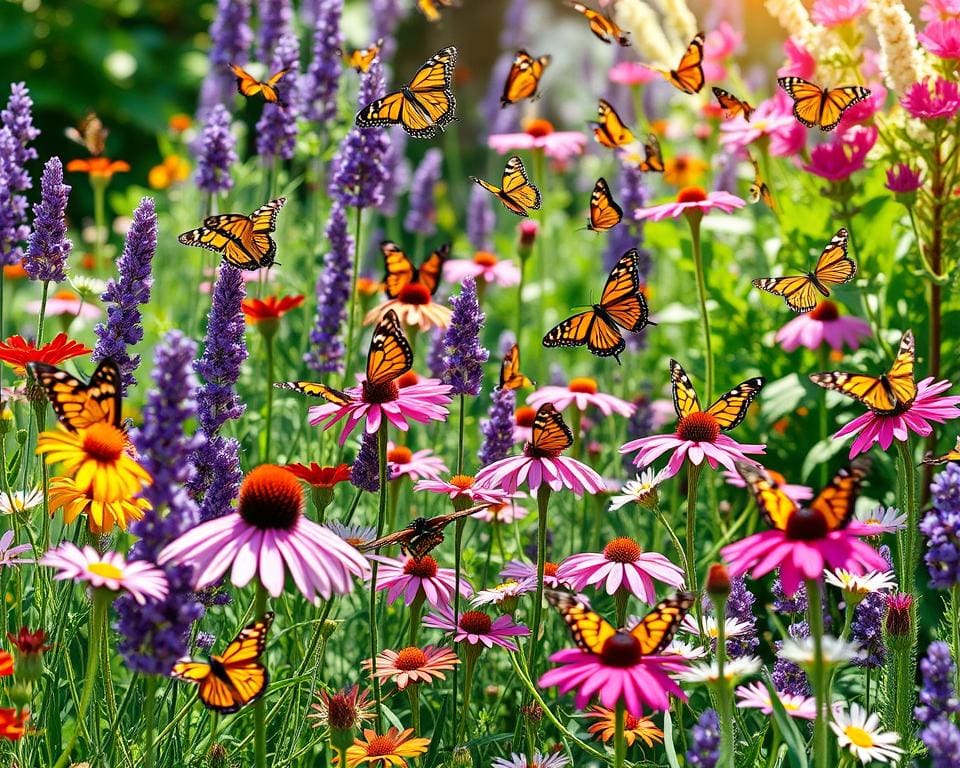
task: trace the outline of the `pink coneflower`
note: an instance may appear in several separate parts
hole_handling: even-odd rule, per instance
[[[536,414],[536,409],[531,406],[525,405],[519,405],[515,410],[514,419],[515,423],[513,437],[515,443],[525,443],[530,441],[532,437],[532,427]]]
[[[411,282],[401,288],[396,298],[390,299],[372,308],[365,316],[363,322],[366,325],[378,323],[391,311],[395,312],[402,323],[407,326],[418,327],[421,331],[426,331],[433,327],[444,329],[448,326],[453,312],[445,305],[435,302],[429,290],[419,282]]]
[[[770,692],[766,685],[760,682],[756,682],[739,686],[735,692],[738,699],[737,705],[742,708],[748,708],[759,709],[764,715],[769,716],[773,714],[773,704]],[[812,720],[816,718],[816,703],[813,697],[777,692],[777,698],[788,715],[793,718]]]
[[[585,553],[570,556],[560,563],[557,573],[558,579],[565,581],[577,592],[589,585],[603,590],[611,596],[621,589],[634,595],[645,603],[652,604],[656,602],[656,590],[653,579],[674,587],[682,587],[684,580],[683,571],[661,554],[653,552],[645,552],[636,541],[627,537],[618,537],[609,542],[601,553]]]
[[[527,397],[528,404],[536,409],[547,403],[551,403],[561,412],[573,403],[579,411],[584,412],[591,406],[598,408],[606,417],[614,413],[628,418],[636,411],[636,406],[615,396],[600,392],[596,380],[591,378],[572,378],[567,386],[542,386]]]
[[[494,758],[490,768],[566,768],[569,764],[569,758],[562,752],[555,752],[544,754],[535,751],[531,760],[526,754],[512,753],[509,758]]]
[[[815,0],[810,14],[812,22],[828,28],[838,26],[854,20],[864,13],[866,9],[866,0]]]
[[[624,85],[644,85],[660,79],[661,75],[655,70],[641,63],[632,61],[623,61],[612,66],[608,72],[608,77],[611,82]]]
[[[905,163],[899,163],[886,170],[886,175],[887,179],[886,188],[895,193],[902,194],[907,194],[918,191],[923,184],[921,169],[915,169]]]
[[[522,584],[533,583],[537,580],[537,567],[535,563],[529,563],[517,560],[512,560],[507,562],[499,574],[500,578],[514,580]],[[544,577],[543,582],[545,587],[554,589],[559,588],[570,588],[569,584],[560,580],[558,576],[559,564],[547,561],[544,568]]]
[[[947,59],[960,59],[960,20],[953,18],[943,20],[936,20],[929,23],[923,31],[916,36],[921,45],[930,53],[940,58]]]
[[[391,481],[408,475],[413,480],[419,480],[425,478],[435,478],[449,470],[444,462],[429,449],[424,449],[414,452],[406,446],[398,445],[388,442],[387,458]]]
[[[193,565],[193,588],[201,588],[215,583],[231,568],[231,582],[238,587],[243,587],[255,577],[274,598],[282,593],[288,570],[297,587],[307,600],[313,601],[319,595],[328,600],[333,593],[342,594],[352,591],[352,577],[366,577],[369,569],[366,559],[352,547],[329,530],[303,516],[305,503],[303,488],[292,473],[277,465],[261,465],[247,474],[241,486],[236,511],[200,524],[178,538],[161,551],[158,561]]]
[[[425,599],[430,606],[439,610],[449,609],[454,596],[456,580],[456,574],[453,569],[439,568],[435,559],[427,555],[418,560],[412,557],[394,558],[375,555],[369,557],[379,563],[377,578],[377,591],[388,590],[387,599],[388,603],[395,602],[402,594],[405,606],[410,606],[419,597]],[[466,579],[460,578],[460,594],[469,599],[474,590]]]
[[[957,83],[938,77],[935,81],[931,90],[929,77],[910,86],[900,99],[901,104],[906,111],[913,117],[924,120],[949,119],[955,116],[960,110],[960,88]]]
[[[856,350],[859,346],[861,339],[870,338],[871,332],[869,324],[862,319],[852,316],[840,316],[837,304],[828,300],[822,300],[811,312],[798,315],[779,329],[774,340],[781,345],[784,351],[791,352],[802,346],[815,351],[825,343],[838,352],[843,351],[844,345]]]
[[[149,600],[162,600],[168,595],[168,583],[165,573],[150,562],[140,560],[127,562],[121,554],[111,551],[101,555],[93,547],[85,546],[82,550],[70,542],[64,542],[57,548],[49,551],[39,559],[39,564],[56,568],[55,580],[71,580],[88,583],[94,588],[101,588],[116,592],[122,591],[128,593],[142,606]]]
[[[721,133],[720,142],[729,154],[733,154],[764,137],[769,139],[769,152],[771,156],[782,157],[789,157],[797,154],[805,147],[806,135],[804,127],[797,122],[792,113],[792,102],[786,94],[778,92],[758,105],[749,122],[740,113],[733,119],[722,123],[720,129]]]
[[[905,441],[911,432],[923,437],[929,436],[933,431],[931,423],[942,423],[960,417],[960,396],[940,396],[953,385],[947,379],[935,382],[932,376],[917,382],[917,394],[912,402],[889,414],[877,413],[871,410],[851,421],[834,434],[834,438],[842,438],[852,435],[857,435],[850,449],[849,457],[852,458],[869,449],[873,443],[878,443],[885,452],[894,440]]]
[[[960,0],[926,0],[925,4],[921,6],[919,16],[921,20],[928,21],[945,20],[960,17]]]
[[[866,157],[876,142],[879,133],[876,127],[856,125],[847,129],[833,140],[815,147],[810,154],[810,162],[802,165],[803,170],[830,181],[842,181],[848,179],[854,172],[864,169]]]
[[[777,482],[779,488],[792,500],[798,503],[809,499],[813,497],[813,489],[808,486],[787,483],[785,477],[780,473],[765,467],[765,471]],[[735,470],[726,470],[722,473],[724,478],[728,485],[740,488],[746,488],[746,483],[740,474]]]
[[[511,638],[529,635],[530,630],[526,626],[515,624],[509,615],[503,615],[494,620],[485,612],[476,610],[460,613],[459,621],[455,622],[452,609],[439,609],[439,613],[430,613],[422,620],[424,626],[440,629],[453,634],[453,642],[464,642],[470,645],[482,645],[488,649],[496,645],[511,651],[518,652],[518,646]]]
[[[516,286],[520,281],[520,270],[512,260],[498,259],[494,254],[484,251],[477,251],[472,259],[456,259],[445,262],[443,275],[446,281],[455,284],[461,284],[465,278],[470,277],[483,280],[488,284],[495,284],[502,287]]]
[[[744,200],[726,191],[718,190],[707,192],[703,188],[695,186],[681,188],[675,201],[638,209],[632,214],[635,219],[648,219],[652,221],[660,221],[667,218],[677,218],[688,212],[698,211],[704,214],[716,209],[727,214],[746,205]]]
[[[445,671],[453,670],[459,662],[456,653],[449,649],[427,646],[422,649],[414,645],[397,651],[386,649],[377,654],[375,677],[392,680],[399,690],[404,690],[408,685],[422,683],[428,684],[437,679],[446,680]],[[370,658],[363,661],[363,667],[369,670],[371,666]]]
[[[864,526],[871,530],[870,536],[879,536],[886,533],[895,533],[906,528],[908,516],[899,512],[895,507],[888,507],[878,506],[871,509],[855,512],[855,519]]]
[[[475,506],[482,503],[496,505],[505,504],[511,495],[500,489],[479,486],[473,476],[465,475],[455,475],[448,481],[437,478],[418,481],[413,489],[446,495],[451,501],[464,500],[469,502],[468,506]],[[477,513],[474,517],[480,516],[484,511]]]
[[[344,541],[355,548],[376,538],[376,528],[373,526],[358,524],[345,524],[338,520],[329,520],[322,525]]]
[[[541,119],[526,121],[523,133],[501,134],[493,134],[488,137],[488,146],[502,155],[520,150],[542,150],[546,156],[563,164],[572,158],[583,154],[587,141],[586,135],[579,132],[556,131],[549,121]]]

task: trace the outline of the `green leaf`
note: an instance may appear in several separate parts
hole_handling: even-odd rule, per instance
[[[829,437],[824,440],[817,442],[807,454],[804,460],[801,471],[801,477],[804,481],[810,476],[814,469],[823,463],[829,462],[834,456],[846,448],[846,442]]]
[[[806,397],[806,390],[801,382],[800,376],[796,373],[792,373],[784,377],[766,383],[759,399],[764,420],[769,423],[773,423],[782,417],[795,412]]]
[[[792,718],[788,716],[780,700],[777,692],[768,673],[764,672],[763,681],[769,691],[773,710],[773,716],[784,742],[788,747],[787,753],[790,764],[793,768],[808,768],[806,749],[806,744]]]
[[[673,727],[671,714],[669,710],[664,712],[663,728],[664,736],[664,746],[667,758],[670,768],[680,768],[679,762],[674,745],[673,734]]]

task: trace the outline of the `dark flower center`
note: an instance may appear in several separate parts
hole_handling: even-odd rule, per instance
[[[257,467],[246,476],[240,489],[237,510],[245,521],[256,528],[290,530],[295,526],[301,515],[304,505],[304,496],[302,487],[293,473],[281,467],[267,464]]]
[[[409,558],[404,566],[404,573],[409,576],[413,576],[423,579],[436,577],[438,569],[437,561],[429,555],[426,555],[419,559]]]
[[[428,288],[419,283],[407,283],[400,291],[397,297],[400,303],[415,305],[425,305],[431,303],[431,294]]]
[[[638,561],[643,551],[639,544],[629,537],[618,537],[609,542],[603,550],[604,557],[609,561],[621,563],[633,563]]]
[[[392,380],[388,382],[377,384],[372,384],[366,380],[362,384],[362,399],[365,403],[372,404],[377,404],[395,401],[399,396],[399,387],[396,380]]]
[[[397,668],[406,671],[410,671],[419,669],[426,665],[427,661],[426,654],[419,648],[412,646],[400,650],[394,663]]]
[[[331,729],[338,730],[347,730],[353,727],[356,722],[356,710],[354,704],[354,699],[350,692],[340,691],[329,698],[328,709],[328,721]]]
[[[481,635],[487,634],[491,631],[492,625],[492,619],[486,613],[479,611],[469,611],[462,614],[459,623],[459,628],[467,633]]]
[[[706,191],[702,187],[696,186],[689,186],[681,189],[678,194],[677,199],[678,203],[704,202],[708,199]]]
[[[638,663],[642,655],[639,641],[628,632],[618,631],[604,643],[600,655],[603,662],[606,666],[621,667],[629,667]]]
[[[118,461],[123,453],[125,444],[123,433],[111,424],[100,422],[90,426],[85,432],[83,443],[83,449],[86,454],[99,462],[108,463],[114,463]]]
[[[803,541],[810,541],[823,539],[829,531],[829,526],[823,513],[817,510],[806,508],[799,508],[792,513],[788,519],[785,533],[788,539]]]
[[[720,424],[713,415],[706,412],[697,412],[681,418],[678,423],[676,434],[678,438],[686,441],[715,443],[720,434]]]
[[[825,322],[834,321],[839,318],[839,313],[837,305],[833,302],[828,300],[824,300],[819,302],[815,308],[810,313],[809,317],[812,319]]]
[[[537,447],[528,441],[524,447],[524,455],[530,458],[556,458],[561,455],[561,451],[557,450],[549,450]]]
[[[536,410],[529,406],[518,406],[515,411],[515,422],[517,426],[524,427],[532,427],[536,414]]]

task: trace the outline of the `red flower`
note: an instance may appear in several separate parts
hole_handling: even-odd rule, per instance
[[[0,708],[0,738],[7,739],[13,741],[19,740],[24,734],[26,729],[26,722],[29,717],[29,710],[24,709],[18,713],[16,709],[12,708]]]
[[[0,677],[5,677],[14,674],[14,660],[12,655],[7,651],[0,649]]]
[[[89,354],[92,350],[79,342],[69,339],[66,334],[61,332],[50,342],[39,348],[35,347],[35,342],[28,342],[19,335],[15,335],[0,343],[0,360],[12,366],[18,375],[24,375],[26,365],[33,362],[43,362],[56,365],[74,357]]]
[[[22,654],[29,655],[39,655],[51,649],[52,645],[44,643],[47,638],[44,630],[40,629],[35,632],[31,632],[27,627],[21,627],[16,636],[8,632],[6,634],[8,639]]]
[[[93,157],[91,158],[71,160],[67,165],[66,170],[70,172],[84,172],[89,174],[92,180],[94,179],[109,180],[115,172],[130,172],[130,165],[125,161],[116,161],[103,157]]]
[[[302,294],[295,296],[270,296],[263,300],[254,298],[249,298],[242,301],[242,309],[248,323],[256,324],[266,320],[277,320],[290,310],[302,304],[305,298]]]
[[[340,482],[349,481],[351,476],[351,467],[345,463],[337,466],[321,466],[314,462],[308,466],[298,463],[285,465],[285,468],[298,478],[317,488],[331,489]]]

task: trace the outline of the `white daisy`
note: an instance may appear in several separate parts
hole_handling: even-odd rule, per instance
[[[729,639],[745,633],[751,629],[751,625],[729,617],[724,620],[725,637]],[[702,616],[705,636],[712,640],[717,640],[719,627],[716,616]],[[699,626],[695,617],[687,613],[681,624],[681,630],[696,635],[700,634]]]
[[[27,512],[41,505],[43,501],[43,494],[42,489],[38,487],[25,492],[21,491],[14,491],[9,494],[5,493],[0,493],[0,513],[5,514],[10,514]]]
[[[885,732],[879,729],[880,717],[875,713],[869,714],[858,704],[852,703],[849,713],[842,709],[834,712],[834,721],[829,724],[837,736],[839,747],[848,749],[863,765],[873,761],[897,764],[905,751],[896,745],[899,740],[899,734],[892,732]]]
[[[474,596],[471,602],[475,606],[487,604],[500,604],[509,599],[517,597],[529,591],[526,586],[515,580],[510,579],[492,588],[478,591]]]
[[[653,508],[658,502],[657,487],[667,477],[665,469],[655,473],[651,467],[639,474],[636,479],[627,481],[621,488],[622,493],[611,497],[610,511],[617,510],[629,504],[634,503],[647,508]]]
[[[707,650],[701,645],[695,645],[675,638],[663,651],[663,655],[676,655],[688,660],[694,660],[704,658],[707,654]]]
[[[870,593],[893,590],[896,586],[895,574],[891,571],[882,572],[870,571],[863,575],[854,574],[844,569],[837,569],[833,571],[825,571],[824,574],[826,583],[835,586],[857,598],[854,602],[859,602]]]
[[[723,676],[727,682],[734,684],[741,679],[757,674],[762,667],[762,661],[756,657],[741,657],[736,659],[728,659],[724,665]],[[679,680],[690,683],[716,683],[721,679],[717,661],[705,662],[694,665],[674,676]]]
[[[907,514],[901,514],[895,507],[876,507],[865,511],[861,510],[856,513],[855,517],[857,521],[875,529],[875,535],[880,535],[884,533],[893,533],[906,528]]]
[[[850,661],[861,656],[861,651],[858,644],[845,641],[825,634],[822,639],[822,654],[824,663],[828,665],[835,665]],[[814,663],[815,652],[813,637],[808,637],[800,639],[786,639],[778,655],[783,658],[803,667],[811,667]]]

